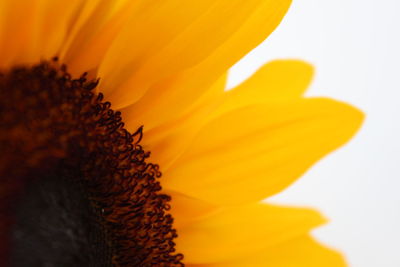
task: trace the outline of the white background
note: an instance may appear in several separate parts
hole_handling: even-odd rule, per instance
[[[360,132],[349,144],[325,158],[313,167],[305,176],[284,192],[271,199],[275,202],[318,207],[331,220],[330,224],[315,231],[315,235],[321,240],[343,251],[352,267],[400,267],[400,112],[400,0],[295,0],[281,25],[266,41],[232,68],[229,83],[229,88],[239,83],[267,61],[279,58],[299,58],[310,62],[317,68],[316,77],[307,95],[328,96],[349,102],[363,110],[367,116],[366,122]]]

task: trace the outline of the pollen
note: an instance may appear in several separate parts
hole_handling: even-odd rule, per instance
[[[120,112],[111,109],[111,103],[105,101],[102,94],[94,92],[99,81],[88,79],[86,73],[75,80],[68,72],[66,66],[58,64],[57,59],[32,66],[17,67],[0,74],[0,138],[0,177],[2,186],[0,190],[0,222],[6,231],[0,234],[0,250],[7,254],[12,266],[40,265],[53,266],[182,266],[182,254],[176,253],[174,239],[178,236],[173,227],[173,219],[168,212],[170,197],[162,193],[159,181],[161,174],[158,165],[148,162],[150,154],[139,144],[143,136],[142,127],[132,133],[126,130]],[[20,255],[28,259],[22,264]],[[65,255],[60,258],[51,255]]]

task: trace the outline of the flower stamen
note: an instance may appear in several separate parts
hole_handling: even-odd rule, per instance
[[[102,230],[100,237],[107,248],[100,248],[110,253],[109,263],[95,265],[104,266],[181,266],[182,254],[175,254],[174,239],[177,235],[172,226],[173,218],[167,213],[170,196],[160,193],[161,187],[158,179],[161,175],[158,165],[146,162],[151,154],[143,150],[140,141],[143,135],[141,127],[133,135],[125,129],[120,112],[112,110],[109,102],[104,101],[102,93],[96,94],[94,90],[98,84],[98,80],[88,80],[85,74],[75,80],[68,74],[66,66],[59,66],[55,60],[30,67],[18,67],[0,75],[0,92],[3,96],[0,105],[1,122],[0,129],[0,173],[2,188],[0,192],[0,220],[15,234],[20,218],[18,210],[27,206],[23,202],[32,199],[25,196],[29,192],[37,192],[35,184],[56,184],[49,187],[59,190],[60,185],[69,188],[79,187],[84,193],[81,203],[87,202],[93,218]],[[0,236],[2,240],[12,241],[12,236]],[[0,244],[4,249],[10,244]],[[39,221],[40,213],[39,209],[36,214]]]

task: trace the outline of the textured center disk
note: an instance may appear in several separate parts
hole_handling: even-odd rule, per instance
[[[0,75],[0,195],[0,266],[182,266],[182,255],[174,252],[176,232],[172,227],[173,218],[167,213],[170,197],[160,193],[161,188],[158,179],[161,175],[158,165],[145,162],[150,153],[143,150],[139,143],[142,137],[141,127],[133,135],[125,129],[119,112],[114,112],[109,102],[103,101],[102,95],[92,92],[98,82],[87,80],[84,75],[78,79],[72,79],[64,66],[58,66],[55,61],[30,67],[15,68]]]
[[[101,223],[101,215],[93,208],[81,185],[72,181],[73,177],[59,173],[40,178],[40,182],[32,182],[27,188],[16,209],[16,221],[12,229],[12,241],[13,247],[11,261],[15,267],[38,266],[97,266],[101,267],[112,266],[112,257],[110,248],[107,243],[106,231]]]

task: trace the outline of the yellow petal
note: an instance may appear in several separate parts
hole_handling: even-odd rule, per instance
[[[167,123],[160,124],[160,120],[153,120],[155,121],[148,120],[142,121],[140,118],[140,111],[135,110],[136,105],[131,105],[126,108],[120,109],[124,117],[124,120],[127,124],[128,129],[134,130],[143,125],[145,126],[144,129],[146,133],[146,138],[148,138],[156,133],[165,136],[172,130],[176,130],[179,125],[181,125],[187,121],[187,119],[192,119],[191,116],[197,116],[192,114],[197,112],[201,109],[209,109],[205,106],[209,106],[211,102],[215,101],[215,99],[223,93],[226,86],[227,74],[225,73],[205,90],[206,92],[203,96],[199,98],[197,102],[189,104],[193,106],[193,108],[185,114],[181,116],[173,116],[177,118]],[[153,108],[153,107],[142,110],[144,113]],[[164,111],[168,114],[168,110]],[[202,115],[204,118],[204,111]],[[162,112],[161,111],[160,115],[164,112]],[[157,105],[153,106],[156,107]]]
[[[299,60],[276,60],[266,64],[247,80],[235,88],[227,92],[226,100],[213,115],[216,116],[225,112],[252,104],[279,101],[285,101],[301,97],[306,90],[308,88],[313,76],[314,70],[311,64]]]
[[[151,152],[151,160],[158,163],[161,167],[163,171],[167,170],[174,160],[180,156],[190,143],[203,125],[207,122],[209,115],[218,105],[220,101],[212,99],[214,94],[218,92],[223,92],[223,88],[225,87],[226,76],[225,75],[209,89],[209,98],[212,100],[207,102],[207,105],[203,105],[199,104],[194,110],[172,122],[147,130],[148,126],[149,125],[145,124],[145,130],[142,144],[145,149]],[[122,110],[122,113],[129,129],[133,131],[140,126],[136,121],[134,116],[125,110]],[[207,95],[203,97],[207,100]]]
[[[73,16],[79,11],[81,0],[61,1],[63,0],[29,0],[9,1],[1,1],[0,6],[1,13],[0,26],[0,50],[2,51],[0,57],[0,68],[5,68],[12,65],[36,63],[43,59],[49,59],[57,55],[66,36]]]
[[[314,70],[313,66],[306,62],[299,60],[288,59],[286,60],[275,60],[268,63],[255,72],[256,73],[244,82],[234,89],[229,91],[237,97],[241,98],[245,97],[252,101],[246,101],[248,102],[261,101],[258,99],[286,99],[297,98],[303,95],[303,94],[309,86],[314,74]],[[267,86],[260,91],[260,87],[264,85]]]
[[[233,111],[215,119],[203,127],[186,151],[164,174],[163,187],[167,188],[193,196],[216,204],[235,204],[263,199],[280,191],[293,182],[318,160],[325,155],[345,143],[356,131],[360,126],[363,116],[361,112],[346,104],[322,98],[305,99],[273,105],[258,105],[250,106]]]
[[[325,221],[317,212],[308,209],[296,208],[282,207],[264,204],[250,204],[252,205],[241,206],[226,209],[220,212],[204,218],[178,229],[177,250],[181,252],[185,255],[185,262],[191,264],[208,263],[225,261],[237,258],[243,258],[296,237],[303,235],[313,228],[325,222]]]
[[[214,116],[232,109],[251,104],[269,101],[285,100],[301,96],[310,84],[313,74],[313,67],[308,63],[298,60],[275,60],[267,64],[258,70],[253,76],[233,90],[224,93],[225,103],[219,107]],[[136,125],[145,125],[148,130],[163,122],[174,117],[178,117],[179,113],[178,109],[182,111],[186,108],[192,105],[193,100],[197,98],[197,102],[212,101],[212,98],[223,95],[226,84],[225,75],[221,76],[217,82],[218,86],[213,85],[211,90],[206,90],[210,84],[205,84],[199,89],[194,89],[200,84],[207,80],[207,78],[197,78],[195,73],[185,79],[179,80],[164,81],[161,85],[163,90],[160,88],[153,88],[137,103],[129,106],[121,110],[129,117],[128,121],[136,121]],[[198,71],[203,75],[210,73],[214,80],[215,70],[209,71]],[[145,107],[150,104],[153,105],[151,109]],[[151,93],[155,89],[159,91]],[[194,90],[187,90],[192,87]],[[202,93],[200,98],[198,94]]]
[[[68,39],[64,45],[61,57],[63,62],[67,64],[70,72],[76,76],[88,71],[96,71],[114,40],[125,24],[130,17],[135,16],[135,13],[140,9],[140,5],[137,1],[119,0],[112,0],[106,1],[96,0],[92,0],[86,3],[71,32]]]
[[[136,14],[117,38],[108,52],[100,69],[99,76],[103,78],[101,85],[102,90],[118,109],[137,101],[150,86],[179,72],[195,66],[210,57],[214,57],[215,68],[208,68],[207,72],[215,70],[216,76],[212,81],[218,78],[232,64],[265,38],[278,24],[290,4],[290,0],[251,0],[247,1],[235,0],[202,0],[192,1],[167,0],[151,4],[147,3],[142,11]],[[150,94],[157,95],[161,90],[167,91],[177,87],[167,85],[168,89],[162,86]],[[190,87],[181,87],[180,90],[187,90],[190,94],[197,93]],[[176,103],[170,102],[171,109],[175,109]],[[157,99],[149,97],[153,101]],[[150,102],[146,102],[147,108]],[[161,109],[164,113],[167,109]],[[199,80],[194,77],[195,82]],[[222,65],[224,70],[220,70]]]
[[[270,248],[249,257],[246,257],[240,260],[236,260],[211,264],[192,265],[200,267],[263,267],[267,266],[276,267],[345,267],[347,265],[342,255],[331,249],[323,246],[308,236],[303,236],[281,244],[273,248]]]
[[[168,169],[170,165],[183,151],[192,140],[201,127],[210,119],[210,112],[213,118],[223,113],[240,107],[258,103],[286,100],[297,98],[305,91],[312,77],[313,71],[312,66],[304,62],[296,60],[277,60],[267,64],[253,75],[251,78],[236,88],[228,92],[224,92],[226,81],[226,75],[224,75],[193,105],[198,107],[203,106],[200,110],[198,109],[174,123],[168,123],[164,126],[156,127],[152,129],[155,121],[143,122],[146,130],[150,127],[151,131],[146,131],[144,140],[143,141],[147,149],[152,151],[153,161],[158,162],[162,167],[163,171]],[[138,114],[128,108],[122,110],[124,116],[124,120],[128,123],[128,127],[134,126],[131,130],[137,129],[141,124],[136,123]]]
[[[216,206],[206,202],[184,195],[184,194],[172,191],[164,191],[167,195],[171,196],[172,199],[170,203],[171,207],[170,213],[173,215],[174,221],[174,228],[180,228],[196,220],[198,220],[202,217],[218,212],[220,208]]]

